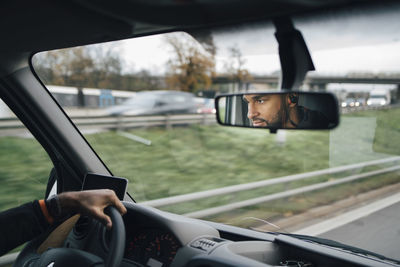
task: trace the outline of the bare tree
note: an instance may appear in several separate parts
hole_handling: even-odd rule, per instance
[[[83,87],[87,87],[107,89],[136,91],[137,90],[155,90],[165,88],[165,81],[159,77],[153,76],[146,70],[141,70],[137,72],[133,72],[133,68],[130,73],[121,57],[122,52],[119,46],[112,44],[96,45],[51,51],[38,54],[33,59],[33,64],[37,73],[44,83],[47,84],[77,87],[80,93]]]
[[[35,69],[44,82],[48,84],[82,87],[111,88],[118,88],[119,83],[122,70],[122,63],[118,51],[112,46],[84,46],[67,49],[57,50],[41,53],[35,56],[33,62]]]
[[[226,72],[230,78],[230,79],[238,84],[238,89],[242,89],[244,83],[249,80],[251,79],[251,75],[250,75],[248,70],[245,67],[246,60],[243,57],[242,53],[237,45],[238,44],[236,44],[229,48],[229,59],[225,62],[225,66]]]
[[[87,50],[85,47],[74,47],[76,48],[51,51],[42,53],[34,57],[33,63],[39,76],[45,83],[59,85],[70,86],[74,86],[78,88],[78,106],[85,106],[82,88],[88,84],[88,75],[93,72],[94,63]]]
[[[93,59],[94,65],[93,71],[91,79],[94,87],[99,88],[113,88],[117,89],[121,88],[122,84],[122,80],[121,78],[122,74],[123,64],[122,60],[120,56],[121,52],[117,46],[110,44],[106,45],[102,44],[100,45],[90,46],[90,53]]]
[[[215,65],[213,56],[209,53],[198,43],[192,38],[186,35],[181,34],[167,35],[165,39],[172,49],[174,57],[167,62],[167,66],[168,70],[166,80],[167,84],[173,89],[176,89],[184,91],[194,92],[199,89],[207,89],[211,86]]]

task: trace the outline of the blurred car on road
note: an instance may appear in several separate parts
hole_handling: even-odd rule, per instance
[[[347,98],[346,100],[342,102],[341,106],[344,107],[352,107],[356,106],[356,100],[353,98]]]
[[[365,98],[358,98],[357,100],[356,98],[355,106],[358,106],[356,107],[361,106],[365,106],[366,102]]]
[[[196,113],[196,104],[194,95],[190,93],[177,91],[171,91],[161,90],[159,91],[149,91],[139,92],[133,97],[121,104],[112,107],[107,110],[109,115],[118,116],[122,116],[151,115],[178,114],[187,114]]]
[[[216,112],[214,99],[206,99],[208,98],[204,99],[202,104],[197,108],[197,113],[206,114],[215,114]]]

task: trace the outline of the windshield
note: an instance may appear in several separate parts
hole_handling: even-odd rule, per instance
[[[177,32],[37,54],[33,59],[33,65],[38,74],[113,174],[129,180],[129,193],[138,202],[177,214],[264,231],[287,232],[322,237],[398,259],[398,245],[382,246],[398,242],[399,223],[394,216],[398,211],[400,180],[399,174],[400,132],[399,86],[400,82],[400,23],[396,12],[388,10],[375,14],[358,12],[345,17],[327,16],[316,21],[299,18],[294,19],[295,26],[302,31],[317,70],[309,73],[299,90],[330,92],[338,98],[342,114],[339,127],[330,131],[278,131],[276,135],[262,129],[249,129],[219,126],[216,122],[213,98],[218,93],[278,90],[280,71],[278,48],[274,35],[275,29],[270,22],[230,26],[189,33]],[[173,91],[188,92],[194,101],[176,101],[174,105],[168,105],[166,100],[174,96]],[[141,91],[167,91],[159,101],[154,94],[140,94]],[[382,96],[373,93],[383,89],[385,101],[367,101]],[[371,33],[366,36],[364,29],[371,29]]]

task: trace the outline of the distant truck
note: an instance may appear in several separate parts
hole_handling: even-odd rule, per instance
[[[391,94],[390,90],[386,89],[375,89],[370,92],[369,97],[367,101],[367,105],[370,106],[382,106],[389,105],[391,102]]]

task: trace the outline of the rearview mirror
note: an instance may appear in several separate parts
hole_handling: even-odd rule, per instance
[[[216,97],[217,120],[220,124],[224,125],[255,128],[265,128],[273,130],[280,129],[331,129],[337,126],[339,122],[338,102],[335,96],[331,93],[299,92],[290,91],[290,92],[266,92],[243,93],[224,95],[220,95]]]

